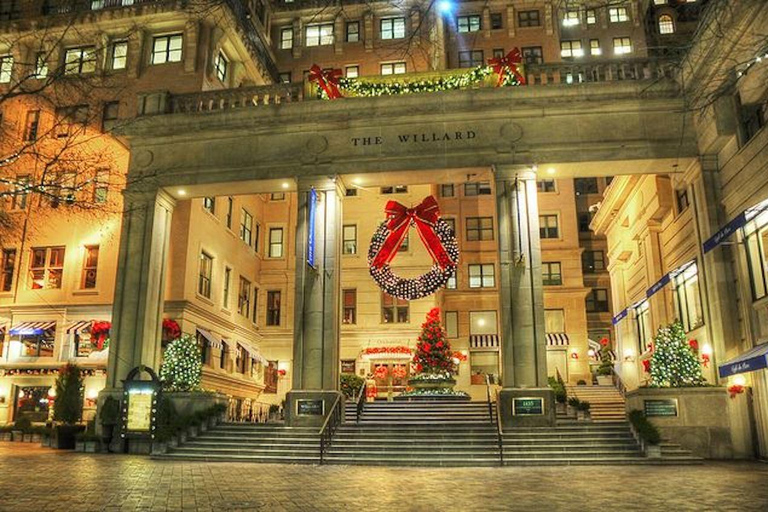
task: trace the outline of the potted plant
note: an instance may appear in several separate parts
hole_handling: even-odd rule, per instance
[[[47,430],[45,426],[36,426],[31,429],[31,442],[36,443],[40,443],[42,440],[43,433]]]
[[[173,437],[171,428],[168,423],[157,428],[155,435],[152,441],[152,455],[159,455],[166,454],[170,442]]]
[[[194,414],[198,429],[199,433],[202,433],[208,430],[208,415],[209,414],[207,410],[200,410]]]
[[[102,430],[102,440],[103,446],[106,446],[108,451],[113,438],[115,429],[119,422],[120,418],[120,401],[110,396],[107,396],[101,406],[99,413],[99,418],[101,422]]]
[[[269,421],[278,421],[279,419],[279,413],[280,407],[276,404],[271,404],[269,407]]]
[[[52,446],[61,449],[75,449],[76,435],[85,429],[82,425],[78,425],[82,415],[83,399],[82,391],[83,387],[83,380],[77,365],[68,363],[60,371],[55,386],[56,392],[54,404],[54,422],[58,423],[54,428],[53,433]]]
[[[566,414],[567,410],[566,405],[567,396],[565,388],[561,381],[559,381],[554,377],[548,377],[549,387],[553,389],[556,403],[556,412],[559,414]]]
[[[0,441],[12,441],[12,427],[10,426],[0,426]]]
[[[632,429],[634,435],[640,442],[644,452],[648,458],[661,458],[661,436],[658,430],[645,416],[643,411],[635,409],[629,412],[628,416]]]
[[[40,427],[41,447],[51,447],[52,429],[49,423],[44,426]]]
[[[613,380],[612,376],[613,370],[613,366],[608,356],[606,354],[603,358],[599,366],[596,371],[596,377],[598,385],[603,386],[609,386],[613,385]]]
[[[587,421],[591,419],[590,413],[590,409],[591,405],[588,401],[582,401],[580,400],[577,406],[577,419],[580,421]]]
[[[21,417],[16,420],[12,429],[12,440],[16,442],[24,442],[24,435],[31,427],[31,420],[27,417]]]
[[[567,415],[574,417],[578,414],[577,413],[580,402],[579,398],[573,397],[567,397]]]

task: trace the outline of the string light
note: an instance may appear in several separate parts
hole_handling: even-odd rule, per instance
[[[654,350],[650,361],[651,386],[656,387],[690,387],[704,385],[705,381],[701,371],[701,367],[697,356],[686,338],[681,322],[675,322],[669,326],[659,328],[654,340]]]
[[[197,342],[194,337],[189,334],[185,334],[168,344],[164,356],[164,360],[160,370],[160,379],[163,383],[165,389],[176,391],[187,391],[200,389],[202,370],[201,354]]]

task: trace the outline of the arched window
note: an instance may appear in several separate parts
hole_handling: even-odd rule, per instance
[[[674,28],[674,23],[672,17],[669,15],[666,14],[659,16],[658,21],[659,30],[660,34],[669,34],[674,33],[675,29]]]

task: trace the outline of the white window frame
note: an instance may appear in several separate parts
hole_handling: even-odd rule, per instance
[[[317,24],[307,25],[305,28],[305,46],[310,47],[332,45],[334,42],[334,23],[321,23]]]
[[[405,74],[407,71],[406,62],[394,62],[392,63],[385,63],[381,64],[380,68],[382,76],[396,75],[401,74]]]
[[[152,43],[150,63],[153,65],[159,65],[169,63],[181,62],[183,58],[183,50],[184,38],[183,33],[173,33],[171,34],[166,34],[153,36]]]
[[[406,33],[405,28],[405,17],[389,17],[387,18],[382,18],[379,25],[380,31],[380,36],[382,40],[392,40],[405,38]]]
[[[495,279],[495,265],[492,263],[481,264],[468,264],[468,284],[470,289],[483,288],[494,288],[496,284]]]

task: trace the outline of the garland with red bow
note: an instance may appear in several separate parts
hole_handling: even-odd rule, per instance
[[[96,345],[97,351],[102,351],[107,344],[108,346],[111,327],[111,322],[105,321],[94,321],[90,329],[92,343]]]
[[[409,208],[395,201],[389,201],[384,209],[388,219],[381,223],[373,237],[368,252],[369,271],[372,277],[382,290],[391,296],[406,300],[418,299],[432,294],[445,285],[455,273],[459,258],[459,248],[452,229],[440,216],[437,202],[433,196],[427,196],[417,207]],[[415,227],[422,241],[432,258],[434,263],[430,271],[417,277],[408,279],[397,276],[392,270],[389,264],[398,252],[411,226]]]
[[[496,86],[499,87],[508,83],[526,85],[526,79],[522,71],[523,65],[522,55],[519,48],[513,48],[506,56],[500,57],[495,57],[488,60],[488,65],[492,67],[493,71],[497,74],[498,78]]]
[[[313,64],[310,69],[309,78],[310,82],[316,82],[328,98],[331,99],[341,98],[342,96],[338,88],[339,80],[342,76],[342,71],[338,69],[322,70],[317,64]]]

